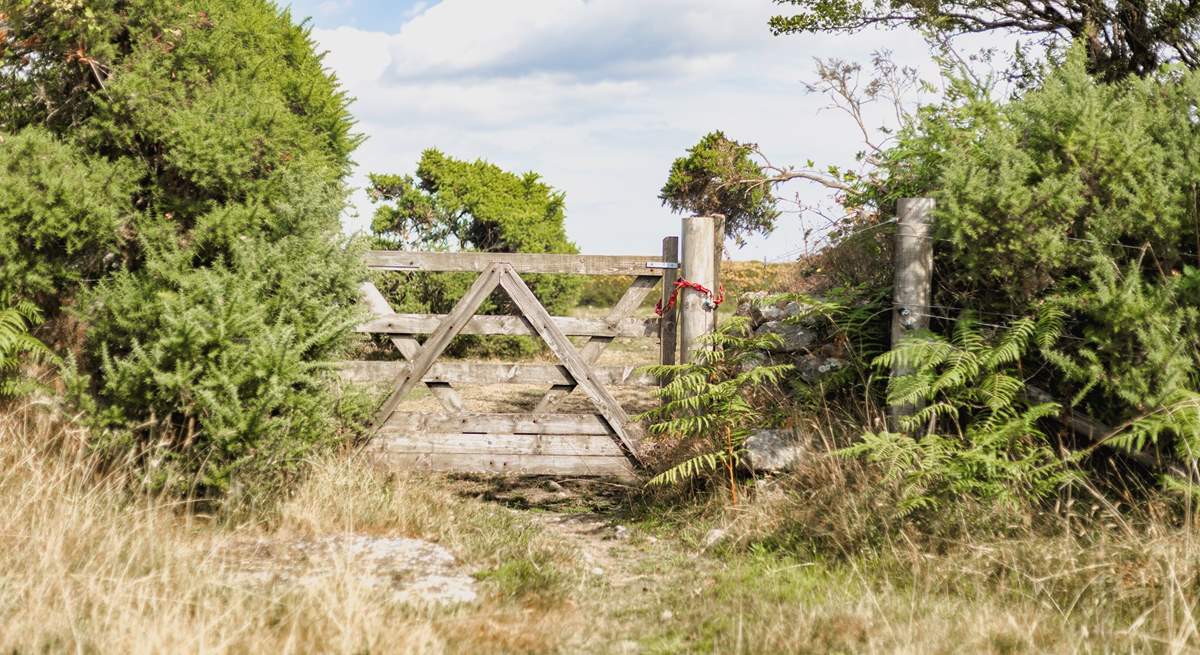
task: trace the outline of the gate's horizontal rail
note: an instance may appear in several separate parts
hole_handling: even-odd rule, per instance
[[[596,275],[663,276],[664,265],[672,267],[676,264],[665,264],[662,255],[628,256],[522,253],[385,251],[373,250],[366,253],[365,260],[369,269],[380,270],[442,272],[465,271],[481,272],[492,264],[500,262],[510,264],[517,273],[550,273]]]
[[[428,373],[422,378],[422,382],[444,382],[454,384],[509,384],[564,385],[575,381],[564,366],[551,364],[514,364],[475,362],[447,362],[432,365]],[[408,363],[397,361],[347,361],[338,363],[338,369],[342,378],[349,382],[364,383],[392,382],[408,367]],[[654,386],[658,384],[658,379],[647,373],[637,371],[637,367],[599,366],[592,369],[598,382],[607,386],[636,385]]]
[[[609,435],[504,434],[422,433],[418,434],[388,435],[380,434],[372,443],[372,448],[392,453],[527,455],[596,456],[625,457],[620,448]]]
[[[379,434],[383,436],[402,434],[447,433],[451,432],[470,433],[612,435],[612,430],[598,414],[559,414],[473,413],[456,414],[434,413],[397,412],[380,427]]]
[[[636,478],[629,460],[624,456],[582,456],[515,454],[509,455],[470,453],[397,453],[384,450],[377,453],[383,462],[402,469],[466,473],[493,473],[515,475],[552,475],[609,476],[632,480]]]
[[[660,318],[627,318],[611,323],[604,320],[568,317],[552,317],[554,322],[565,335],[572,336],[624,337],[654,337],[658,335]],[[365,333],[394,334],[431,334],[446,317],[442,314],[395,314],[374,319],[358,327],[357,331]],[[484,335],[537,335],[524,317],[505,315],[477,315],[471,318],[459,334]]]

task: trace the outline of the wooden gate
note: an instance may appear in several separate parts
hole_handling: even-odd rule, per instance
[[[342,370],[345,378],[361,382],[389,381],[390,394],[375,414],[372,449],[396,467],[443,471],[630,476],[638,463],[642,431],[608,389],[617,385],[657,386],[657,380],[632,366],[597,366],[596,361],[615,337],[661,339],[660,362],[675,362],[675,311],[671,308],[661,319],[632,316],[661,280],[665,297],[674,287],[678,258],[678,238],[666,238],[661,256],[591,256],[558,254],[452,253],[370,251],[366,258],[372,270],[480,273],[476,280],[448,314],[396,314],[373,283],[366,283],[362,291],[375,317],[359,328],[360,332],[386,335],[404,360],[346,362]],[[520,275],[530,273],[634,276],[632,284],[603,319],[550,316]],[[557,359],[557,364],[438,361],[453,338],[461,334],[538,336]],[[467,411],[457,385],[535,384],[549,387],[533,408],[524,413],[475,413]],[[423,384],[442,406],[439,412],[398,412],[402,399]],[[504,289],[518,315],[476,315],[480,305],[498,288]],[[588,398],[593,413],[555,413],[558,402],[577,388]],[[587,337],[578,349],[569,336]]]

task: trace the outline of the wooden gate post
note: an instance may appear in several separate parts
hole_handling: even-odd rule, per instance
[[[681,274],[684,279],[697,283],[715,292],[717,288],[717,231],[722,222],[718,217],[709,216],[683,217],[681,229],[682,241]],[[679,295],[680,321],[681,363],[694,362],[696,352],[704,346],[699,339],[715,330],[717,317],[716,310],[707,297],[694,289],[682,288]]]
[[[897,227],[894,249],[894,292],[891,337],[891,344],[893,348],[908,334],[929,326],[933,262],[933,244],[930,233],[931,217],[935,204],[932,198],[900,198],[897,204]],[[923,403],[893,405],[890,409],[891,429],[898,431],[900,419],[911,415],[923,408]],[[908,367],[896,363],[891,372],[893,379],[912,372]]]
[[[663,270],[661,306],[663,311],[660,320],[660,363],[664,365],[675,364],[677,360],[678,314],[678,308],[674,306],[668,307],[678,273],[677,269],[668,268]],[[679,236],[667,236],[662,240],[662,254],[664,263],[672,263],[677,265],[679,261]],[[664,377],[663,384],[668,381]]]

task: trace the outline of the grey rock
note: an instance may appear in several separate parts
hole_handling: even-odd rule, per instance
[[[707,532],[702,542],[703,548],[707,549],[711,548],[723,540],[726,535],[726,530],[718,528],[713,528]]]
[[[333,575],[347,575],[366,587],[383,590],[395,604],[438,605],[474,602],[477,597],[474,578],[458,568],[454,556],[441,545],[417,539],[351,534],[342,534],[311,539],[257,540],[232,544],[221,552],[232,583],[273,588],[309,588],[326,584]]]
[[[760,304],[768,296],[768,292],[764,291],[745,292],[739,296],[736,315],[746,317],[751,317],[753,323],[752,314],[756,306]]]
[[[747,354],[746,358],[740,363],[740,368],[743,373],[748,372],[759,367],[768,365],[772,362],[766,353],[755,351]]]
[[[798,358],[795,362],[796,372],[803,381],[810,384],[815,384],[828,375],[845,367],[847,363],[843,360],[835,357],[828,357],[820,355],[807,354]]]
[[[789,470],[802,460],[805,449],[794,431],[782,429],[759,430],[745,440],[746,462],[752,470],[759,472],[777,473]]]
[[[772,352],[796,352],[807,348],[812,345],[815,340],[815,332],[809,328],[802,325],[777,321],[769,321],[756,328],[755,334],[759,336],[770,333],[780,336],[781,343],[771,348]]]
[[[781,321],[788,316],[783,308],[776,305],[760,305],[753,306],[750,311],[750,315],[753,325],[758,326],[771,322]]]

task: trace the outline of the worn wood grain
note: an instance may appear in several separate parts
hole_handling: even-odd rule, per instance
[[[429,381],[424,383],[431,393],[443,407],[449,411],[462,412],[465,407],[462,399],[449,383]],[[396,316],[396,314],[386,299],[374,284],[368,281],[362,283],[360,289],[363,299],[373,314],[380,317]],[[418,354],[420,347],[419,343],[413,336],[393,335],[388,338],[407,361],[411,361]]]
[[[618,324],[629,319],[628,315],[637,309],[658,282],[659,278],[648,276],[638,276],[602,321],[608,324]],[[573,382],[552,387],[539,401],[534,408],[535,412],[548,412],[563,398],[570,394],[577,387]],[[587,340],[580,349],[581,358],[589,365],[594,364],[613,339],[606,335],[598,335]],[[657,319],[653,320],[657,328]]]
[[[444,351],[451,341],[462,329],[481,304],[495,288],[507,269],[504,264],[492,264],[478,277],[441,324],[427,339],[409,365],[396,378],[393,391],[376,413],[373,426],[377,429],[385,422],[399,403],[423,378],[435,361]]]
[[[632,481],[637,479],[630,461],[624,456],[577,456],[516,454],[504,455],[468,453],[399,453],[378,451],[373,454],[381,462],[405,470],[418,470],[461,473],[487,473],[511,475],[558,475],[615,477]]]
[[[659,330],[658,318],[624,318],[617,320],[564,317],[552,317],[555,323],[563,333],[572,336],[621,337],[657,337]],[[433,332],[446,316],[435,314],[393,314],[373,319],[359,326],[356,330],[363,333],[392,334],[428,334]],[[467,322],[460,334],[481,335],[506,335],[531,336],[537,334],[522,317],[505,315],[476,315]]]
[[[542,414],[516,413],[421,413],[396,411],[380,429],[379,435],[461,432],[469,433],[554,434],[612,435],[612,431],[601,416],[593,414]]]
[[[548,313],[525,283],[511,266],[501,265],[499,282],[530,323],[566,368],[573,379],[613,429],[632,461],[640,463],[639,455],[640,435],[623,409],[600,382],[590,366],[584,361],[568,338],[555,326]]]
[[[668,308],[670,297],[674,290],[675,283],[678,278],[678,269],[665,269],[662,281],[661,305],[663,313],[660,319],[660,363],[666,365],[675,364],[677,360],[678,307],[674,305]],[[679,262],[679,237],[671,236],[663,238],[662,246],[664,262]],[[665,385],[669,380],[665,379],[660,382]]]
[[[437,453],[441,454],[468,453],[502,455],[616,456],[621,458],[624,454],[611,436],[603,435],[514,434],[494,433],[485,434],[445,433],[422,433],[388,434],[381,433],[373,439],[369,448],[395,453]]]
[[[598,275],[645,275],[662,277],[663,269],[648,267],[646,263],[663,261],[659,255],[622,255],[616,256],[594,255],[522,253],[375,251],[365,253],[365,260],[368,268],[379,270],[419,271],[434,272],[465,271],[482,272],[495,263],[508,263],[517,273],[552,273]]]
[[[422,378],[423,382],[443,382],[451,384],[519,384],[546,385],[567,384],[573,379],[565,366],[552,364],[510,364],[506,363],[453,361],[433,364]],[[374,361],[354,360],[337,363],[337,368],[341,378],[349,382],[368,384],[394,381],[400,374],[409,371],[409,364],[399,361]],[[655,377],[639,371],[635,366],[601,366],[592,368],[597,380],[608,386],[630,386],[657,385]]]

